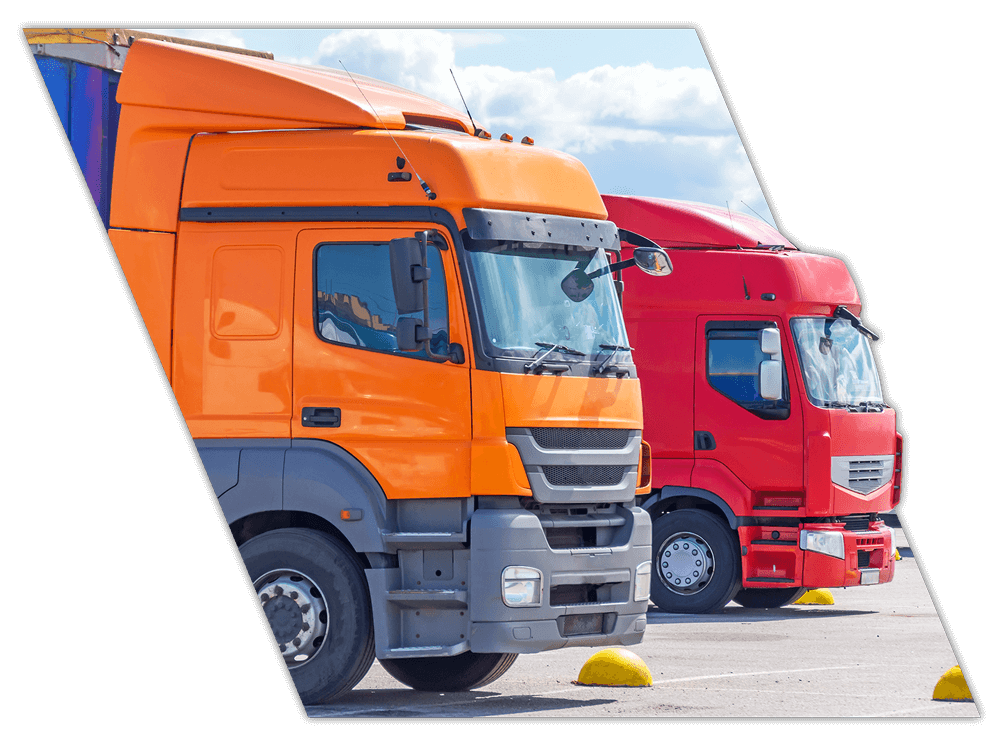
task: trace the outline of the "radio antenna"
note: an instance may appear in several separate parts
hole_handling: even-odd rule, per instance
[[[405,155],[389,129],[384,123],[377,111],[371,104],[364,92],[341,60],[338,60],[369,106],[379,122],[387,133],[403,159],[409,163],[414,172],[420,186],[427,196],[429,200],[435,200],[437,196],[420,176],[417,172],[415,166]]]
[[[483,130],[482,130],[476,126],[474,119],[465,100],[459,85],[452,69],[448,68],[452,76],[468,115],[472,124],[474,131],[474,136],[478,137]]]

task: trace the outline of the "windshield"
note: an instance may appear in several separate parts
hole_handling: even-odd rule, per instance
[[[882,403],[883,399],[873,353],[866,338],[845,319],[821,318],[798,318],[792,320],[791,324],[810,401],[817,406],[847,406],[865,403]]]
[[[560,284],[573,269],[582,268],[589,274],[608,267],[608,262],[604,250],[582,247],[520,242],[474,241],[468,242],[472,280],[479,298],[487,345],[494,357],[532,357],[553,345],[560,346],[551,356],[567,356],[565,348],[587,355],[613,356],[616,363],[632,363],[629,351],[614,348],[629,347],[622,315],[610,273],[593,277],[594,291],[580,302],[569,299]]]

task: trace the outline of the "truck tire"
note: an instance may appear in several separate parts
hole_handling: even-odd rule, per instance
[[[737,592],[733,600],[745,608],[766,609],[778,608],[792,603],[799,599],[806,592],[806,588],[743,588]]]
[[[374,659],[374,633],[369,592],[361,566],[351,551],[329,536],[310,529],[286,528],[264,533],[249,540],[240,547],[240,552],[277,642],[304,705],[327,703],[351,690],[367,673]]]
[[[736,537],[723,520],[711,513],[694,509],[681,509],[665,513],[653,521],[652,539],[654,572],[651,585],[651,599],[660,611],[671,613],[706,614],[718,612],[732,599],[741,583],[741,564]]]
[[[469,651],[453,657],[394,659],[380,660],[381,664],[389,674],[402,683],[418,691],[447,692],[466,691],[487,685],[501,677],[513,664],[519,654],[487,653],[476,653]]]

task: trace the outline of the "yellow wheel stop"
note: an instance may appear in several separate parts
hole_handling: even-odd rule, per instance
[[[974,702],[973,698],[964,676],[959,666],[954,666],[942,675],[933,691],[933,700],[964,702]]]
[[[796,605],[834,605],[834,600],[832,594],[828,589],[814,589],[808,591],[795,602]]]
[[[639,656],[627,650],[616,648],[600,650],[589,658],[581,669],[577,680],[572,683],[579,685],[619,687],[646,687],[652,685],[652,677],[648,668]]]

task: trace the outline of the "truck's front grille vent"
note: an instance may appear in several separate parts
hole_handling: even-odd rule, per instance
[[[546,479],[552,486],[611,486],[618,485],[623,479],[626,471],[629,467],[625,465],[585,465],[581,466],[567,465],[550,465],[540,467]]]
[[[835,484],[861,494],[868,494],[889,483],[893,475],[894,455],[856,456],[840,456],[831,458],[831,479]]]
[[[883,464],[881,460],[851,460],[849,464],[849,488],[857,492],[866,493],[880,486],[885,483]]]
[[[530,432],[540,448],[551,450],[618,449],[624,448],[627,444],[632,431],[625,429],[587,428],[532,428]]]

